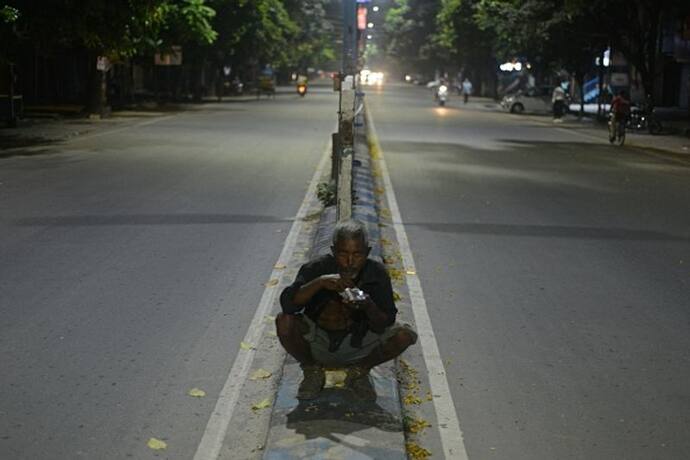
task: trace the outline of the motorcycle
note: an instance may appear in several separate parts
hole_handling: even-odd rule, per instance
[[[296,87],[297,93],[302,97],[304,97],[306,95],[307,91],[307,84],[305,83],[298,83]]]
[[[651,134],[658,134],[663,130],[661,123],[656,119],[653,109],[651,112],[643,108],[632,107],[628,118],[626,126],[630,129],[637,131],[647,130]]]
[[[447,86],[442,84],[438,88],[436,94],[436,99],[438,103],[441,107],[445,106],[446,102],[448,99],[448,88]]]

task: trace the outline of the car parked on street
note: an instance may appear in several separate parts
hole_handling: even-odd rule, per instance
[[[533,87],[526,90],[521,90],[515,93],[505,95],[500,103],[503,108],[511,113],[522,113],[526,112],[533,113],[552,113],[552,105],[551,98],[553,90],[552,86],[542,86],[540,87]]]

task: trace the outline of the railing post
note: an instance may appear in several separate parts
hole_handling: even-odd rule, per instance
[[[342,149],[340,157],[340,172],[338,178],[336,214],[337,221],[350,219],[352,214],[352,169],[353,151],[352,147],[346,147]]]

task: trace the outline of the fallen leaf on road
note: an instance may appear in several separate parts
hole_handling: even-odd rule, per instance
[[[267,315],[264,317],[264,321],[267,323],[271,323],[275,322],[276,317],[275,316]]]
[[[271,403],[271,401],[267,398],[255,404],[250,408],[255,411],[263,409],[270,407]]]
[[[287,265],[278,263],[274,265],[274,268],[277,269],[285,269]]]
[[[388,272],[391,279],[396,282],[400,282],[404,280],[403,272],[401,269],[393,268],[388,268]]]
[[[156,438],[150,438],[147,443],[148,447],[154,450],[163,450],[167,448],[167,443],[163,441]]]
[[[410,459],[415,460],[424,460],[430,457],[431,453],[427,450],[412,442],[405,443],[406,450],[408,454]]]
[[[277,285],[279,281],[277,280],[279,279],[272,279],[265,283],[266,288],[267,287],[271,287]]]
[[[406,270],[406,274],[411,275],[416,275],[416,271],[414,270],[408,270],[410,269]]]
[[[206,396],[206,392],[198,388],[193,388],[188,391],[188,395],[194,397],[202,397]]]
[[[395,291],[394,290],[393,295],[394,301],[398,302],[398,301],[402,300],[402,297]]]
[[[422,419],[416,419],[407,423],[407,431],[413,433],[418,433],[431,426],[426,420]]]
[[[403,403],[407,405],[420,405],[422,402],[420,398],[415,394],[409,394],[403,398]]]
[[[241,342],[240,347],[245,350],[251,350],[255,348],[255,347],[250,344],[245,342]]]
[[[251,374],[250,379],[250,380],[254,380],[265,379],[271,376],[273,374],[272,373],[260,368]]]

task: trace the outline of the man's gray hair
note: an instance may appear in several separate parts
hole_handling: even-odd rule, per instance
[[[366,227],[361,221],[350,219],[349,220],[341,221],[336,224],[333,234],[332,242],[334,247],[336,246],[338,241],[345,240],[361,240],[365,247],[369,247],[368,242],[368,237]]]

